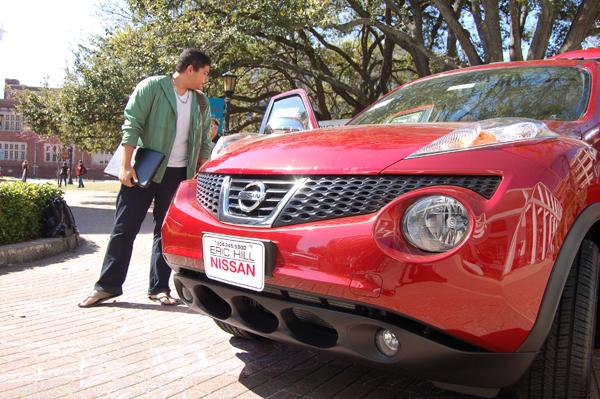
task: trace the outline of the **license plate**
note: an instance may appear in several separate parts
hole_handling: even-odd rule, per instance
[[[222,282],[241,287],[261,292],[264,288],[265,274],[265,243],[257,240],[210,234],[204,234],[202,238],[204,267],[207,277]]]

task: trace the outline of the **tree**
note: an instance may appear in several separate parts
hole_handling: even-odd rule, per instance
[[[79,48],[76,59],[62,88],[46,95],[26,98],[21,107],[31,125],[89,149],[112,149],[118,141],[124,106],[136,83],[146,76],[171,72],[181,48],[200,47],[213,57],[213,79],[205,89],[209,96],[218,97],[223,92],[219,75],[231,68],[240,76],[232,108],[232,131],[257,130],[269,97],[277,93],[299,87],[308,90],[319,120],[352,116],[396,86],[420,76],[465,66],[506,60],[536,59],[559,52],[579,48],[585,40],[598,41],[600,8],[595,0],[248,0],[243,5],[233,0],[128,0],[126,7],[106,6],[104,10],[114,22],[103,37]]]

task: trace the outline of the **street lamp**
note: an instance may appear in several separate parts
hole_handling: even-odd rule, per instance
[[[230,103],[234,93],[237,77],[237,76],[230,71],[228,71],[222,75],[224,83],[225,100],[224,117],[224,124],[223,135],[229,135]]]
[[[68,184],[71,185],[73,184],[72,175],[73,155],[73,147],[71,144],[68,149],[69,167]]]

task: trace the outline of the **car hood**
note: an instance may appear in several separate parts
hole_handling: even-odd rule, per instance
[[[205,168],[206,172],[230,174],[376,174],[452,130],[461,125],[456,123],[439,123],[441,124],[399,125],[363,125],[317,130],[273,136],[262,136],[240,140],[228,147],[226,153],[208,163]]]

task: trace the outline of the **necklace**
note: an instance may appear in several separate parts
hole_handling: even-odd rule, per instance
[[[188,102],[190,95],[190,91],[188,90],[186,90],[186,94],[182,96],[181,96],[175,91],[176,96],[179,101],[183,104],[185,104]]]
[[[173,86],[174,92],[175,90],[176,97],[179,101],[180,103],[185,104],[188,102],[190,95],[190,91],[186,89],[186,93],[182,96],[179,95],[176,88],[175,84],[175,80],[172,76],[171,78],[171,82]]]

